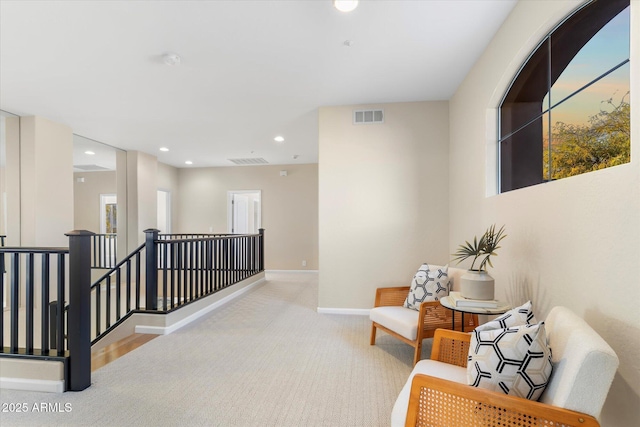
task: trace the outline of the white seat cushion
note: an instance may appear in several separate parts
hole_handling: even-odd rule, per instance
[[[371,321],[375,322],[389,329],[410,340],[415,340],[417,336],[417,332],[419,312],[411,309],[399,306],[386,306],[382,307],[376,307],[370,310],[370,317]]]
[[[430,360],[421,360],[415,366],[399,395],[394,405],[391,416],[391,427],[404,427],[405,425],[409,399],[412,380],[414,376],[418,373],[449,380],[460,383],[466,384],[467,378],[467,371],[466,367],[461,367],[441,362]]]

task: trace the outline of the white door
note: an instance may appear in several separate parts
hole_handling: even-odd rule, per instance
[[[261,226],[261,190],[244,190],[242,191],[228,191],[228,232],[234,234],[257,234]]]
[[[232,234],[247,234],[249,226],[248,215],[249,197],[243,194],[235,194],[232,201],[233,205],[233,213]]]

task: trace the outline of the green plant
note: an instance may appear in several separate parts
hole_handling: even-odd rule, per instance
[[[504,232],[504,225],[496,233],[495,224],[487,229],[480,239],[474,236],[473,243],[465,240],[465,244],[460,245],[457,251],[453,255],[453,260],[457,260],[458,264],[468,258],[473,258],[470,270],[486,271],[487,265],[493,267],[490,258],[492,256],[497,256],[496,250],[500,248],[499,243],[507,236]],[[482,259],[477,269],[473,268],[480,257]]]

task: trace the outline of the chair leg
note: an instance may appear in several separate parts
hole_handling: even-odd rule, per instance
[[[414,354],[414,359],[413,364],[414,366],[420,361],[421,357],[422,344],[422,340],[419,340],[416,344]]]
[[[376,335],[377,330],[375,325],[376,324],[372,322],[371,332],[370,341],[370,345],[375,345]]]

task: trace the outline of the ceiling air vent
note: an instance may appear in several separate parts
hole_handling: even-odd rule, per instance
[[[240,158],[236,159],[226,159],[233,163],[239,165],[255,165],[268,164],[268,163],[265,159],[261,158]]]
[[[73,168],[79,171],[89,172],[94,171],[107,171],[111,170],[111,169],[94,164],[91,164],[87,165],[74,165]]]
[[[354,110],[353,119],[353,124],[365,124],[384,123],[384,113],[382,109],[378,109],[376,110]]]

